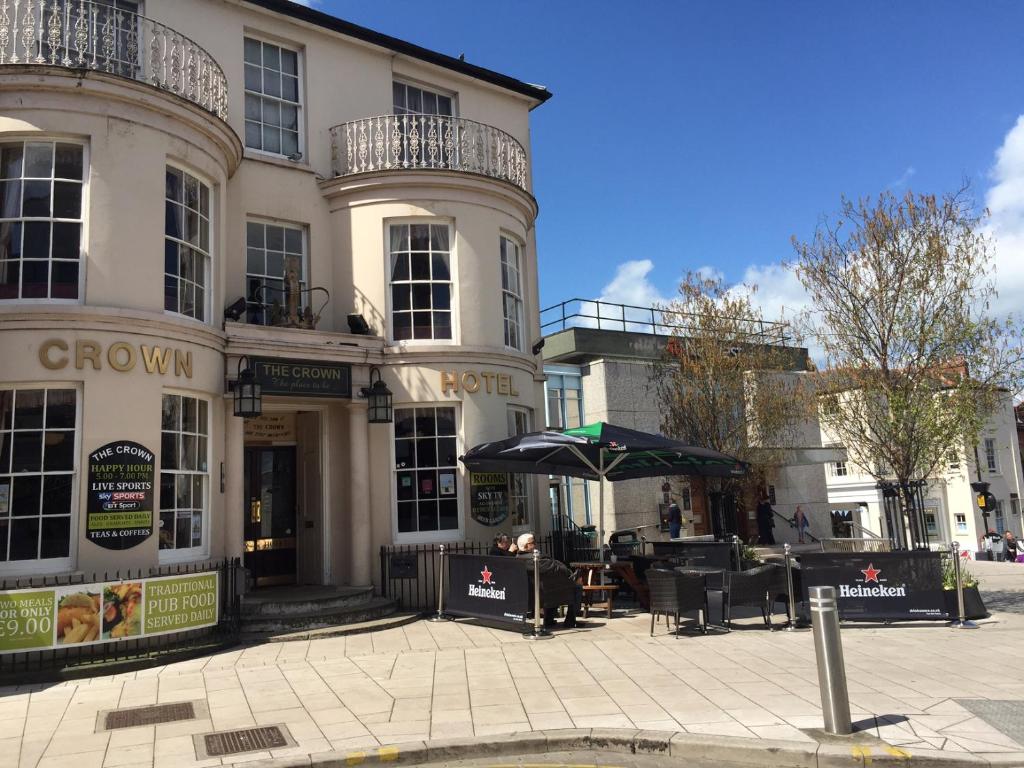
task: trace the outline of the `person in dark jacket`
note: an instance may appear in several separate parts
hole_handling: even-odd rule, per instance
[[[490,556],[511,556],[516,554],[517,550],[516,545],[512,542],[510,537],[506,534],[499,534],[495,538],[491,549],[489,553]]]
[[[540,575],[541,604],[544,610],[544,625],[548,627],[554,626],[558,608],[563,605],[567,606],[563,626],[570,628],[578,626],[577,618],[582,600],[582,589],[576,584],[571,572],[563,563],[541,553],[538,560],[538,568]],[[533,534],[526,533],[520,536],[517,543],[519,552],[517,558],[527,566],[532,580],[533,572],[533,553],[536,548]]]
[[[1020,553],[1020,549],[1019,542],[1011,531],[1006,531],[1005,536],[1005,559],[1010,562],[1015,562]]]
[[[762,494],[756,508],[756,517],[759,539],[759,543],[763,545],[775,545],[775,541],[773,532],[774,524],[774,512],[767,494]]]
[[[668,521],[670,537],[672,539],[679,538],[682,526],[682,516],[680,508],[673,498],[668,506]]]

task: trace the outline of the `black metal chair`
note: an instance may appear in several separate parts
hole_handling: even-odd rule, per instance
[[[708,605],[707,599],[705,575],[679,573],[674,571],[650,568],[646,573],[650,594],[651,627],[650,633],[653,638],[656,618],[659,613],[665,614],[666,626],[670,628],[669,617],[675,615],[676,631],[678,637],[680,614],[689,611],[697,611],[699,628],[703,634],[707,632]]]
[[[771,628],[770,602],[772,598],[772,593],[778,583],[780,566],[769,564],[745,571],[726,571],[723,583],[722,612],[723,625],[731,629],[731,609],[735,606],[750,606],[759,608],[766,626]],[[783,580],[785,577],[784,569],[781,569]]]

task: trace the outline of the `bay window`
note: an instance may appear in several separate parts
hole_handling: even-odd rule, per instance
[[[165,237],[165,310],[203,321],[207,319],[207,289],[209,280],[211,243],[210,220],[210,187],[192,175],[180,169],[168,166],[166,170]]]
[[[409,340],[449,340],[453,339],[452,308],[453,285],[451,267],[450,232],[448,224],[411,223],[407,224],[390,224],[389,230],[390,286],[392,339],[396,341]]]

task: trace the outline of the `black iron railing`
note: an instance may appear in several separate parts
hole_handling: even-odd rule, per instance
[[[100,668],[111,669],[122,664],[144,666],[148,664],[165,663],[173,657],[182,657],[215,650],[237,644],[240,633],[240,591],[242,572],[240,559],[235,558],[144,569],[124,569],[106,572],[82,573],[51,577],[11,577],[0,581],[0,592],[29,589],[49,589],[107,582],[127,582],[149,578],[219,572],[218,624],[201,628],[113,641],[0,654],[0,680],[11,683],[97,674]]]

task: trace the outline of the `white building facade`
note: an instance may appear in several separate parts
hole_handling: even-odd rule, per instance
[[[986,526],[972,483],[985,482],[998,503],[987,519],[987,530],[1002,534],[1011,530],[1017,537],[1022,534],[1021,503],[1024,481],[1012,399],[1008,396],[1002,400],[982,431],[976,454],[974,446],[951,448],[942,471],[928,479],[922,490],[924,516],[930,547],[945,548],[957,540],[961,549],[976,553],[983,549],[982,542]],[[877,481],[851,460],[827,464],[828,497],[838,531],[852,521],[853,536],[888,536],[883,497],[877,487]],[[823,427],[822,440],[824,445],[834,445],[835,441]]]
[[[549,91],[282,0],[31,0],[0,16],[0,520],[0,576],[143,568],[229,556],[243,557],[257,583],[371,584],[380,545],[487,538],[498,528],[532,528],[544,490],[520,478],[508,478],[503,509],[476,510],[471,480],[457,460],[470,446],[536,427],[544,413],[542,367],[531,346],[539,337],[529,115]],[[131,454],[140,474],[152,464],[153,499],[118,502],[89,481],[106,445]],[[234,417],[231,389],[241,364],[253,371],[263,386],[262,417]],[[363,390],[373,377],[393,392],[393,423],[369,424]],[[141,513],[121,518],[98,513],[120,503]],[[103,526],[120,527],[123,546],[111,547]]]

